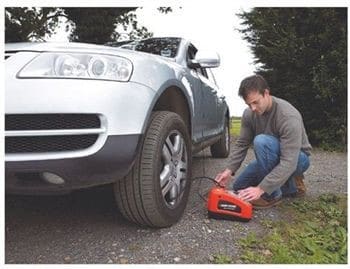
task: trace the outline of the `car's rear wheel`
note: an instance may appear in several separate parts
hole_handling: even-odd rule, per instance
[[[142,147],[133,168],[128,176],[115,183],[114,190],[118,206],[123,215],[129,220],[139,224],[154,227],[167,227],[175,223],[181,218],[187,203],[191,182],[191,161],[192,157],[191,152],[190,140],[187,129],[182,119],[175,113],[163,111],[153,112],[144,140]]]
[[[230,152],[230,128],[229,121],[226,117],[225,124],[225,128],[223,133],[221,136],[220,140],[219,140],[214,144],[210,147],[211,153],[213,157],[218,158],[227,158]]]

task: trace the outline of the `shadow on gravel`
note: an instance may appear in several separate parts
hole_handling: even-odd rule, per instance
[[[75,221],[76,222],[89,223],[104,222],[111,225],[123,225],[132,226],[134,225],[124,219],[118,210],[113,195],[112,187],[110,185],[106,186],[82,190],[76,191],[69,194],[49,196],[32,196],[10,195],[6,195],[5,210],[6,223],[10,223],[14,220],[20,218],[26,222],[26,226],[32,224],[45,222],[48,225],[57,225],[57,223],[62,223]]]

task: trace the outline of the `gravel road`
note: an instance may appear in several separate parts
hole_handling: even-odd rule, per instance
[[[142,228],[125,221],[117,211],[110,188],[97,188],[73,193],[69,195],[45,197],[13,196],[6,196],[5,205],[5,229],[5,263],[10,264],[33,264],[41,263],[60,264],[64,263],[79,264],[91,263],[106,264],[159,264],[187,264],[191,263],[200,264],[213,262],[214,255],[224,255],[231,258],[233,263],[241,263],[238,240],[253,231],[261,231],[261,220],[274,220],[286,217],[278,206],[274,208],[254,212],[253,220],[246,223],[230,221],[208,219],[205,203],[197,193],[205,193],[212,183],[195,181],[192,186],[190,199],[184,215],[180,221],[172,227],[163,229],[154,229]],[[305,175],[306,179],[305,183],[308,189],[307,196],[317,196],[325,192],[342,193],[347,193],[347,153],[332,153],[314,149],[311,161],[311,166]],[[227,166],[227,159],[213,159],[207,150],[195,155],[193,165],[193,177],[205,175],[213,177]],[[253,152],[249,151],[246,163],[253,157]],[[289,197],[284,203],[291,202]]]

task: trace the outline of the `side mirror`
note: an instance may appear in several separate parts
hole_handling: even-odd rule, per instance
[[[220,59],[219,55],[215,52],[207,51],[198,51],[195,57],[195,59],[190,61],[189,66],[191,67],[198,68],[202,67],[203,68],[214,68],[219,66],[220,64]]]

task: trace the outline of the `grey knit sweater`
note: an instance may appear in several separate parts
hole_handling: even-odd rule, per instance
[[[241,128],[240,135],[235,144],[231,155],[229,168],[234,172],[236,172],[245,158],[249,147],[253,141],[255,136],[262,134],[266,134],[271,135],[279,139],[281,155],[279,164],[265,177],[259,185],[266,193],[271,194],[277,188],[282,186],[296,169],[299,154],[301,149],[308,155],[310,155],[311,147],[306,133],[301,115],[291,104],[286,101],[276,97],[272,96],[272,106],[270,110],[261,115],[254,113],[248,108],[244,111],[241,122]]]

